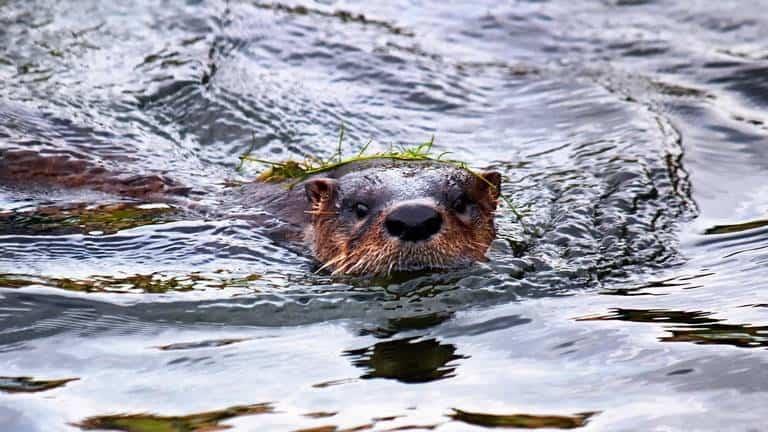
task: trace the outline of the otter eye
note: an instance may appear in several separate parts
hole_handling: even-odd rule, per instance
[[[354,207],[355,215],[360,219],[361,219],[367,216],[369,212],[369,210],[368,206],[362,203],[356,203]]]
[[[467,210],[468,200],[467,196],[463,194],[454,200],[451,206],[453,210],[457,212],[458,213],[463,213]]]

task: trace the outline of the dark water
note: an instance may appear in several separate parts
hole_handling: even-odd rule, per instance
[[[136,431],[199,430],[230,426],[237,430],[480,430],[485,426],[580,428],[587,430],[762,430],[768,410],[768,297],[763,293],[768,253],[766,202],[768,75],[768,1],[536,1],[451,3],[434,1],[264,3],[249,1],[125,2],[0,0],[0,151],[68,157],[130,174],[164,174],[193,189],[192,200],[209,207],[219,205],[232,182],[252,179],[258,167],[236,172],[238,157],[254,144],[256,155],[275,159],[332,154],[342,121],[350,153],[372,139],[374,148],[422,142],[435,134],[437,147],[477,166],[497,168],[507,176],[504,191],[526,215],[524,227],[506,210],[497,217],[500,234],[485,263],[465,270],[398,280],[340,280],[312,273],[312,261],[270,242],[263,230],[238,219],[133,201],[100,192],[0,183],[0,424],[9,431],[102,429]]]

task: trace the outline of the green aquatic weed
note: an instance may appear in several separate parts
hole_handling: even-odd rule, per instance
[[[345,133],[345,129],[342,123],[335,153],[327,159],[312,157],[300,161],[290,160],[279,162],[262,159],[250,156],[255,146],[255,138],[247,152],[239,157],[240,161],[237,170],[241,170],[245,162],[255,162],[266,166],[266,169],[259,174],[258,180],[265,182],[289,182],[289,188],[314,175],[335,170],[349,164],[374,160],[417,161],[431,161],[449,164],[466,171],[488,184],[492,189],[497,187],[477,172],[472,170],[466,162],[448,158],[449,152],[433,153],[434,135],[427,141],[414,146],[392,146],[386,151],[367,153],[371,142],[366,143],[354,156],[343,157],[342,146]],[[509,198],[499,191],[499,197],[520,222],[523,218]]]

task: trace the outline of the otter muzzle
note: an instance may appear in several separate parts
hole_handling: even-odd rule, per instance
[[[442,224],[442,217],[438,211],[429,205],[412,203],[414,204],[402,204],[391,211],[386,217],[385,224],[388,233],[394,237],[399,238],[400,240],[413,242],[426,240],[440,231]]]

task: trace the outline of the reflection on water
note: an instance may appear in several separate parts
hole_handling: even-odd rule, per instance
[[[0,369],[0,425],[4,430],[43,431],[77,428],[137,430],[481,430],[492,427],[604,430],[744,430],[764,423],[766,346],[765,270],[768,259],[766,230],[768,92],[765,85],[767,24],[762,0],[747,8],[740,2],[585,1],[581,2],[294,1],[118,2],[33,0],[0,2],[0,164]],[[435,139],[436,148],[476,167],[498,169],[505,177],[503,191],[525,215],[523,223],[502,208],[497,218],[498,234],[486,262],[449,272],[396,275],[380,279],[334,278],[318,273],[310,258],[273,242],[271,214],[247,206],[240,187],[256,176],[258,166],[237,167],[240,155],[252,147],[255,156],[270,159],[332,156],[340,123],[346,128],[345,151],[356,152],[369,142],[373,151]]]
[[[361,333],[376,335],[382,337],[390,337],[402,332],[412,330],[421,330],[436,326],[450,319],[453,314],[446,312],[435,312],[408,316],[401,316],[389,319],[386,325],[372,329],[366,329]]]
[[[768,221],[764,220],[756,220],[752,221],[734,224],[724,225],[719,225],[709,228],[705,232],[705,234],[711,234],[709,235],[720,234],[725,234],[736,233],[746,231],[763,227],[768,225]]]
[[[77,233],[112,234],[122,230],[152,224],[157,224],[172,220],[173,208],[163,204],[138,204],[125,203],[91,206],[86,207],[83,203],[75,206],[61,207],[43,207],[35,210],[0,212],[0,233],[23,235],[46,234],[70,234]]]
[[[768,347],[768,326],[762,326],[726,324],[716,324],[709,326],[699,326],[692,328],[670,329],[671,336],[661,338],[662,341],[685,342],[690,342],[698,344],[717,344],[730,345],[745,348]]]
[[[180,431],[197,432],[221,430],[230,428],[219,423],[236,417],[270,413],[274,409],[268,404],[255,404],[244,406],[236,406],[220,410],[179,416],[160,416],[148,414],[133,414],[91,417],[75,425],[83,430],[107,430],[131,432],[149,432]]]
[[[499,427],[523,429],[542,429],[546,428],[555,429],[572,429],[579,428],[587,424],[587,422],[595,413],[583,413],[572,416],[534,415],[521,414],[503,415],[498,415],[470,412],[463,411],[455,409],[451,417],[456,420],[475,425],[490,427]]]
[[[756,326],[749,324],[727,324],[718,319],[709,318],[714,314],[696,311],[692,312],[667,310],[637,310],[615,309],[608,315],[580,319],[585,321],[594,320],[616,320],[632,322],[653,323],[662,324],[666,331],[672,335],[660,337],[659,341],[670,342],[691,342],[697,344],[715,344],[730,345],[743,348],[749,348],[768,347],[768,326]]]
[[[52,380],[41,380],[28,377],[0,377],[0,391],[11,393],[25,393],[40,392],[60,387],[72,381],[78,380],[78,378],[72,378]]]
[[[158,347],[157,348],[165,351],[194,349],[201,348],[214,348],[233,344],[247,340],[248,339],[236,339],[221,339],[207,340],[195,342],[186,342],[170,344]]]
[[[718,321],[717,319],[709,318],[710,313],[695,311],[691,312],[666,310],[639,310],[615,309],[608,315],[594,317],[582,318],[583,321],[596,320],[617,320],[635,322],[654,322],[668,324],[705,324],[714,323]]]
[[[410,339],[398,339],[390,341],[377,343],[371,347],[346,351],[345,355],[351,357],[354,365],[367,371],[360,377],[364,379],[377,378],[394,379],[406,383],[418,383],[454,377],[455,366],[450,363],[465,357],[456,354],[456,349],[453,345],[440,343],[433,339],[418,341]]]
[[[95,275],[85,279],[39,277],[30,275],[0,274],[0,284],[6,288],[21,288],[29,286],[49,286],[69,291],[91,293],[98,292],[121,293],[155,293],[182,292],[209,288],[220,289],[239,286],[247,287],[249,282],[259,280],[261,276],[254,274],[239,278],[217,277],[217,274],[207,275],[193,273],[177,276],[154,273],[145,275],[140,274],[121,277],[103,276]]]

